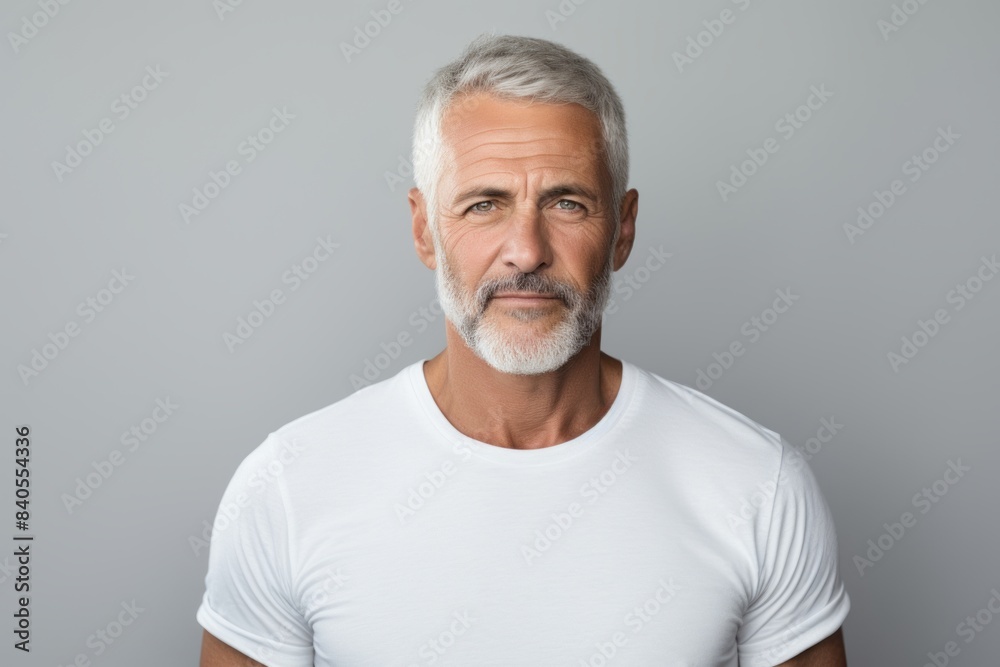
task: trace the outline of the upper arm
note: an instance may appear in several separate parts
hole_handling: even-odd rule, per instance
[[[847,667],[846,656],[842,628],[839,628],[836,632],[818,643],[789,660],[780,664],[776,667]]]
[[[199,667],[266,667],[261,663],[256,661],[220,640],[206,630],[203,630],[202,643]]]
[[[290,517],[282,489],[284,469],[273,472],[272,462],[280,459],[279,440],[269,436],[268,440],[245,458],[233,475],[223,495],[212,530],[204,594],[196,615],[201,627],[219,641],[258,661],[245,664],[290,667],[312,666],[314,655],[311,628],[295,591],[290,536]]]
[[[760,576],[744,614],[737,638],[741,663],[751,667],[766,667],[785,664],[811,666],[811,662],[796,663],[791,656],[803,656],[815,646],[820,655],[838,642],[837,633],[849,612],[850,602],[843,580],[839,573],[837,543],[832,514],[806,461],[782,438],[782,456],[769,518],[762,522],[756,538],[756,554]]]

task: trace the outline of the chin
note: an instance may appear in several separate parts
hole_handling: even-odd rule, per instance
[[[507,332],[498,332],[481,328],[473,352],[498,372],[519,375],[535,375],[552,372],[562,367],[579,351],[579,347],[571,344],[575,339],[574,332],[562,327],[544,336],[512,336]]]

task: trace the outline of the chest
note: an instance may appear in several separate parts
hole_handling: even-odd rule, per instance
[[[560,665],[587,667],[661,664],[736,667],[735,638],[746,597],[748,570],[729,540],[651,479],[647,485],[637,474],[628,486],[573,484],[558,489],[535,483],[491,490],[491,481],[469,475],[437,489],[411,513],[388,510],[389,495],[315,525],[306,536],[297,593],[313,631],[317,665]]]

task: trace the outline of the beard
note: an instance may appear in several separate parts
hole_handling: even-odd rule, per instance
[[[570,284],[536,273],[519,273],[484,281],[472,294],[464,289],[434,234],[438,261],[435,276],[438,298],[444,313],[467,345],[476,355],[497,371],[519,375],[535,375],[557,370],[589,343],[602,322],[603,313],[610,295],[615,242],[618,236],[617,230],[610,245],[603,268],[586,292],[580,292]],[[551,315],[549,308],[527,307],[494,308],[492,317],[486,318],[486,311],[495,293],[508,291],[546,294],[555,296],[556,307],[562,312],[559,321],[549,331],[539,331]],[[514,322],[505,323],[507,317]]]

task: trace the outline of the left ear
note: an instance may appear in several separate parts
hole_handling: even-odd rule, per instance
[[[615,256],[614,263],[614,271],[618,271],[625,263],[630,254],[634,242],[635,232],[635,222],[637,217],[638,203],[638,193],[636,189],[630,189],[623,198],[620,210],[618,214],[619,236],[614,251]]]

